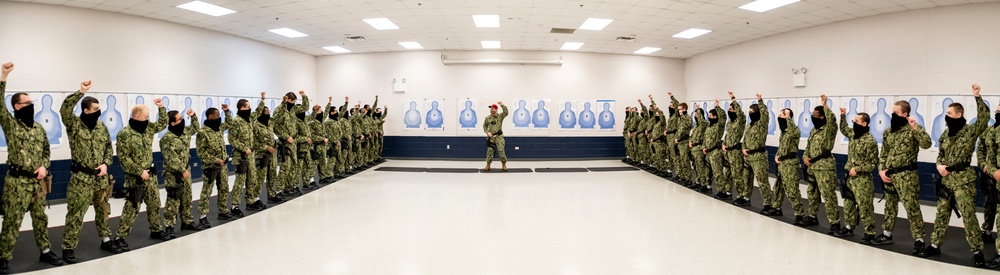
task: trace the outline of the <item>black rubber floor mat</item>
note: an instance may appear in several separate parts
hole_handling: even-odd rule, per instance
[[[586,168],[537,168],[536,167],[535,172],[543,173],[554,172],[588,172],[590,171]]]
[[[425,172],[432,173],[478,173],[480,169],[474,168],[428,168]]]
[[[635,171],[640,170],[634,167],[588,167],[587,169],[592,172],[611,172],[630,171]]]
[[[415,167],[380,167],[375,169],[375,171],[379,171],[398,172],[424,172],[428,169],[427,168]]]
[[[480,170],[480,172],[485,173],[531,173],[534,171],[530,168],[509,168],[508,171],[503,171],[500,169],[495,169],[495,168],[488,171]]]

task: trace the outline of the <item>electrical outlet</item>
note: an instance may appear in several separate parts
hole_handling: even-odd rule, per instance
[[[446,149],[450,150],[450,145],[446,145]]]
[[[519,150],[519,147],[517,146],[515,146],[515,150]]]

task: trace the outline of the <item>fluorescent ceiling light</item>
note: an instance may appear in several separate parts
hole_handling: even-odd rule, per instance
[[[370,18],[368,19],[363,19],[363,21],[370,25],[377,30],[385,30],[398,29],[400,28],[387,18]]]
[[[501,42],[499,41],[481,41],[482,47],[485,49],[497,49],[501,48]]]
[[[577,29],[588,30],[595,30],[599,31],[603,29],[613,21],[612,19],[589,18]]]
[[[340,46],[331,46],[327,47],[323,47],[323,49],[336,53],[350,53],[351,51],[344,48]]]
[[[481,28],[495,28],[499,27],[499,15],[473,15],[473,19],[476,27]]]
[[[661,50],[661,48],[651,47],[645,47],[633,52],[636,54],[649,54]]]
[[[308,36],[308,35],[289,28],[281,28],[277,29],[272,29],[268,31],[290,38],[296,38]]]
[[[560,48],[563,50],[577,50],[585,43],[577,42],[567,42]]]
[[[417,42],[399,42],[397,43],[407,49],[423,49],[423,47]]]
[[[673,37],[680,38],[689,39],[703,35],[711,32],[711,30],[707,30],[695,28],[691,28],[689,29],[681,32],[674,35],[673,36]]]
[[[799,0],[757,0],[739,7],[741,9],[753,11],[758,12],[763,12],[780,7],[794,3],[799,2]]]
[[[220,16],[234,13],[237,12],[223,7],[200,1],[193,1],[188,3],[176,6],[176,7],[205,14],[213,16]]]

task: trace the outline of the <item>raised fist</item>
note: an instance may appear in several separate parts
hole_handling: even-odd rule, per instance
[[[261,95],[261,99],[264,99],[265,97],[266,92],[265,94],[265,92],[261,92],[260,95]]]
[[[163,104],[161,98],[154,98],[154,100],[153,100],[155,105],[159,108],[159,107],[163,107]]]
[[[229,109],[228,104],[221,104],[221,107],[223,111],[228,111]]]
[[[7,74],[8,74],[13,70],[14,66],[14,64],[10,62],[9,62],[2,64],[2,73]]]
[[[760,100],[762,99],[762,95],[758,93],[757,92],[756,97],[759,101]]]
[[[977,84],[973,84],[972,87],[973,92],[974,96],[979,97],[980,95],[980,91],[981,87]]]
[[[86,93],[91,87],[92,82],[89,80],[81,83],[80,89],[81,93]]]
[[[734,97],[734,93],[732,91],[728,91],[728,94],[730,98],[733,98]]]
[[[196,114],[195,113],[193,110],[193,109],[188,109],[186,112],[187,116],[190,117]]]
[[[299,93],[300,96],[304,96],[305,94],[304,90],[300,90]]]
[[[847,110],[845,109],[847,108],[840,108],[840,114],[845,115],[846,115]]]

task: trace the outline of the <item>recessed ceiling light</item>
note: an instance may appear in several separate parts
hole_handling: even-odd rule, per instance
[[[200,1],[193,1],[188,3],[187,3],[176,6],[176,7],[205,14],[213,16],[220,16],[234,13],[237,12],[223,7]]]
[[[661,48],[651,47],[645,47],[633,52],[636,54],[649,54],[661,50]]]
[[[350,53],[351,51],[344,48],[340,46],[329,46],[327,47],[323,47],[323,49],[336,53]]]
[[[363,19],[363,21],[370,25],[377,30],[385,30],[398,29],[400,28],[387,18],[370,18],[368,19]]]
[[[296,38],[308,36],[308,35],[292,29],[288,28],[280,28],[278,29],[274,29],[268,30],[273,33],[274,33],[290,38]]]
[[[673,37],[678,38],[690,39],[696,37],[706,34],[711,32],[711,30],[700,29],[696,28],[691,28],[689,29],[681,32],[674,35],[673,36]]]
[[[613,21],[612,19],[589,18],[577,29],[588,30],[595,30],[599,31],[603,29]]]
[[[481,41],[482,47],[485,49],[497,49],[501,48],[501,42],[499,41]]]
[[[500,22],[499,21],[499,15],[473,15],[473,19],[476,27],[481,28],[494,28],[499,27]]]
[[[585,43],[577,42],[567,42],[560,48],[563,50],[577,50]]]
[[[801,0],[757,0],[739,7],[741,9],[753,11],[758,12],[763,12],[783,6],[798,2]]]
[[[397,43],[407,49],[423,49],[423,47],[417,42],[399,42]]]

